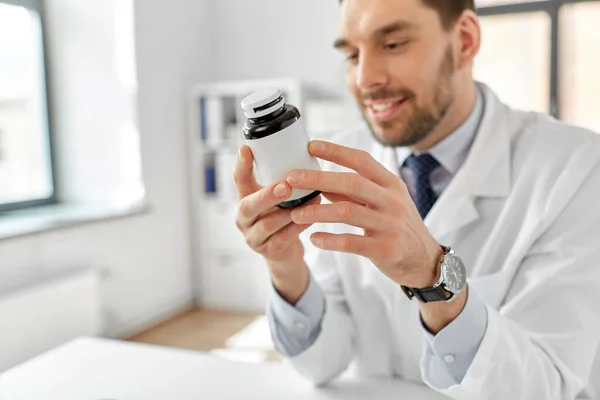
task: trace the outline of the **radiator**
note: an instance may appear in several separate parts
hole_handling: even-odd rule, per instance
[[[79,336],[97,336],[103,333],[103,315],[100,297],[100,276],[97,271],[89,269],[80,269],[49,276],[43,276],[15,279],[11,282],[4,280],[0,283],[0,373],[37,355],[67,342]]]

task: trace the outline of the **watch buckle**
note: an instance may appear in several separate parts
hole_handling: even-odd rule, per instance
[[[402,285],[401,284],[401,288],[402,290],[409,300],[412,300],[414,297],[414,293],[409,289],[411,288],[406,287]]]

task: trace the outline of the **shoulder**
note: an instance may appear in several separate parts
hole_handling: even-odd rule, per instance
[[[512,150],[512,174],[515,188],[520,188],[519,192],[528,196],[532,202],[537,201],[542,202],[546,221],[552,221],[568,207],[576,205],[581,209],[597,196],[600,179],[600,135],[592,131],[565,123],[543,114],[533,113],[513,112],[512,117],[523,122],[522,129],[513,131]],[[600,216],[599,212],[595,217]]]
[[[547,151],[568,153],[581,145],[600,146],[600,135],[590,130],[560,121],[547,114],[532,112],[515,111],[511,110],[512,118],[516,121],[523,121],[523,140],[540,145]]]
[[[600,135],[585,128],[574,126],[558,120],[546,114],[509,110],[508,114],[511,127],[510,131],[512,135],[511,142],[515,162],[520,162],[532,166],[542,167],[558,172],[571,164],[586,164],[597,162],[600,158]],[[578,160],[581,156],[585,159]]]
[[[484,84],[479,84],[485,97],[487,119],[493,123],[487,125],[486,129],[493,131],[487,136],[490,143],[494,143],[493,137],[505,131],[508,137],[513,168],[533,166],[542,166],[546,169],[559,168],[569,162],[582,148],[586,148],[600,156],[600,135],[587,129],[562,122],[549,115],[544,113],[516,110],[503,103],[493,91]]]

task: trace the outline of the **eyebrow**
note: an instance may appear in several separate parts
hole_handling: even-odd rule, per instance
[[[386,25],[385,25],[374,32],[371,36],[386,36],[395,33],[409,30],[413,29],[417,26],[410,22],[403,20],[399,20]],[[336,49],[342,49],[350,46],[350,42],[346,39],[340,38],[335,41],[333,47]]]

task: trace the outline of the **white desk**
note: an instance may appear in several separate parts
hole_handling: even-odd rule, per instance
[[[0,400],[101,400],[192,400],[209,399],[224,400],[232,399],[290,400],[377,399],[440,400],[444,397],[426,388],[399,381],[359,380],[344,377],[326,389],[316,389],[297,375],[290,367],[278,364],[239,364],[219,359],[202,353],[101,339],[82,338],[55,349],[11,370],[0,376]]]

